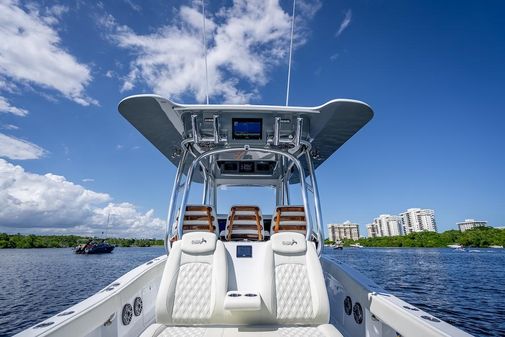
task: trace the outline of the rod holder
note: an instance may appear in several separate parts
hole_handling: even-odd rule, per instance
[[[197,116],[198,115],[194,114],[192,115],[191,116],[192,136],[194,143],[198,143],[199,141],[199,136],[197,126],[197,122],[196,120]]]
[[[280,124],[281,118],[279,117],[275,117],[274,122],[274,131],[273,144],[274,146],[278,146],[280,142]]]
[[[303,119],[302,117],[298,117],[297,120],[296,130],[294,142],[295,142],[295,147],[299,147],[301,142],[302,133],[303,123]]]
[[[213,123],[214,131],[213,129],[214,143],[217,144],[218,144],[220,140],[219,137],[219,117],[216,113],[214,116],[213,114]]]

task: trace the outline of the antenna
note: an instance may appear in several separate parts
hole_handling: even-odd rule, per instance
[[[206,98],[206,102],[207,106],[209,104],[208,83],[208,75],[207,54],[207,50],[206,35],[205,14],[205,0],[202,0],[202,7],[203,27],[203,41],[204,49],[205,69],[205,82]]]
[[[292,16],[291,29],[290,48],[289,52],[288,73],[287,83],[286,102],[286,106],[288,106],[289,102],[290,85],[291,71],[292,53],[293,45],[294,25],[295,16],[296,0],[293,0],[293,9]]]

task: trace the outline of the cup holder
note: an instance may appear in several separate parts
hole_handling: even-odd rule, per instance
[[[258,295],[253,293],[252,293],[248,293],[244,295],[247,297],[255,297]]]
[[[238,297],[243,296],[239,293],[231,293],[227,295],[230,297]]]

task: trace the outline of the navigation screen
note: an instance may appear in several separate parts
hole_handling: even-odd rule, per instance
[[[237,249],[236,254],[237,258],[251,258],[252,256],[252,246],[248,245],[239,245],[241,246],[237,246]]]
[[[233,118],[232,121],[233,126],[232,133],[233,139],[249,139],[258,140],[262,138],[262,119],[255,119],[247,118],[249,119],[241,118]]]

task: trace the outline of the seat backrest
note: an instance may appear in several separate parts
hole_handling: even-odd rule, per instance
[[[282,206],[277,206],[275,211],[273,215],[271,226],[271,234],[287,231],[292,232],[297,232],[305,235],[306,233],[307,223],[305,213],[305,209],[303,205],[284,205]]]
[[[305,324],[310,325],[325,324],[329,323],[329,303],[322,268],[313,242],[307,242],[303,234],[292,232],[283,232],[272,235],[267,244],[264,281],[261,292],[268,309],[280,324]]]
[[[258,206],[250,205],[235,205],[230,208],[230,213],[227,220],[226,231],[225,230],[227,240],[242,240],[246,239],[251,240],[264,240],[264,223],[260,208]]]
[[[183,235],[182,239],[174,242],[166,263],[156,301],[156,323],[175,325],[194,324],[207,324],[220,321],[223,313],[223,304],[227,289],[227,264],[224,246],[214,233],[204,232],[191,232]]]
[[[196,232],[212,232],[219,236],[219,228],[216,214],[212,206],[208,205],[186,205],[186,210],[184,215],[183,226],[183,233]],[[174,239],[177,235],[177,225],[180,211],[173,226]]]

